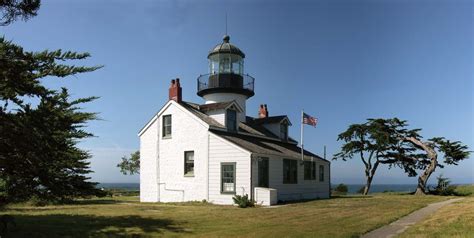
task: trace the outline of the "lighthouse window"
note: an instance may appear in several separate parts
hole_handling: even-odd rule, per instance
[[[228,109],[226,113],[226,126],[228,130],[228,131],[235,132],[237,131],[237,114],[235,110]]]
[[[220,69],[219,71],[222,73],[231,73],[231,68],[230,57],[224,57],[226,58],[221,58],[220,61],[219,65]]]

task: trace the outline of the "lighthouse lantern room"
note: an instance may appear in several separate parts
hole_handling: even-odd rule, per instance
[[[235,101],[243,109],[242,114],[244,114],[238,117],[245,121],[246,100],[254,95],[254,78],[247,74],[244,74],[244,62],[245,54],[236,46],[230,43],[230,37],[226,34],[223,39],[223,42],[215,46],[208,54],[209,66],[209,73],[198,77],[197,82],[198,90],[197,94],[205,99],[205,104]]]

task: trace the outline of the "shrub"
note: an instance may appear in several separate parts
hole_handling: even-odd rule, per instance
[[[340,184],[333,190],[341,194],[345,194],[348,192],[348,188],[347,185],[346,185],[342,183]]]
[[[240,195],[235,195],[233,198],[234,203],[238,205],[241,208],[253,207],[255,204],[255,202],[254,201],[249,199],[248,194],[246,194],[242,196]]]
[[[359,194],[363,194],[365,189],[365,186],[363,186],[356,192]]]
[[[430,189],[429,193],[436,195],[447,196],[455,195],[459,195],[456,191],[457,186],[453,185],[450,185],[451,182],[449,178],[443,177],[443,175],[442,174],[437,177],[437,186],[432,190]]]

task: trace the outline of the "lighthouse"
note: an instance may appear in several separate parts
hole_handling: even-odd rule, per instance
[[[209,73],[204,75],[200,75],[197,80],[197,95],[204,98],[206,104],[220,103],[234,101],[242,108],[237,117],[240,122],[245,122],[246,118],[246,100],[254,95],[254,83],[255,79],[249,75],[244,73],[244,62],[245,54],[236,46],[230,43],[230,37],[225,35],[222,42],[211,49],[208,55],[209,69]]]
[[[208,54],[209,72],[197,78],[197,95],[203,98],[204,102],[197,103],[184,100],[180,80],[172,78],[169,90],[168,101],[145,125],[139,132],[140,142],[140,202],[180,202],[205,200],[211,203],[232,205],[236,195],[247,196],[261,205],[271,205],[279,201],[324,198],[330,198],[330,162],[298,146],[298,142],[289,136],[288,129],[291,123],[287,115],[269,115],[267,104],[262,104],[255,108],[254,116],[246,114],[246,101],[254,95],[254,78],[244,72],[245,54],[236,46],[230,43],[230,37],[225,35],[222,42],[211,49]]]

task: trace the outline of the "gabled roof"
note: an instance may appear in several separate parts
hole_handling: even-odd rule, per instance
[[[231,107],[235,107],[240,112],[242,112],[243,111],[241,107],[235,101],[232,101],[228,102],[224,102],[207,104],[199,105],[198,107],[200,111],[205,112],[215,110],[227,109]]]
[[[252,118],[250,122],[257,125],[263,124],[267,124],[280,123],[285,120],[287,120],[290,126],[291,124],[291,123],[289,119],[286,115],[281,115],[279,116],[273,116],[262,118]]]
[[[261,124],[255,124],[256,119],[251,117],[246,117],[246,123],[239,122],[239,133],[227,132],[225,126],[220,123],[200,110],[202,105],[183,101],[178,104],[202,121],[205,124],[209,125],[209,130],[220,137],[225,139],[238,146],[252,153],[271,155],[275,155],[288,158],[301,158],[301,148],[297,146],[298,142],[290,138],[286,141],[282,141],[279,137],[268,130]],[[175,103],[173,102],[168,102],[140,131],[139,134],[140,136],[159,115],[169,103]],[[322,159],[322,158],[310,152],[305,150],[305,159]],[[287,118],[286,116],[282,116],[280,117]]]
[[[179,103],[181,105],[203,121],[211,126],[223,128],[225,128],[224,126],[211,117],[199,110],[201,105],[197,104],[183,101]]]
[[[259,154],[280,156],[286,158],[301,158],[301,148],[295,144],[285,143],[280,141],[270,140],[262,138],[257,138],[252,136],[235,133],[226,132],[226,131],[210,129],[213,133],[239,146],[253,153]],[[310,152],[311,151],[304,150],[304,160],[318,159],[330,162],[322,158],[317,155]]]
[[[279,137],[261,125],[254,123],[255,118],[249,117],[247,115],[245,123],[241,122],[239,124],[239,131],[243,132],[259,137],[268,137],[275,140],[281,140]],[[209,125],[215,128],[226,129],[225,126],[218,122],[214,119],[208,115],[201,111],[203,106],[210,105],[212,104],[205,104],[201,105],[189,102],[183,101],[179,103],[181,105],[203,121]],[[234,102],[226,102],[218,104],[212,107],[223,107],[231,105]],[[299,143],[293,139],[289,137],[287,142],[293,144]]]

